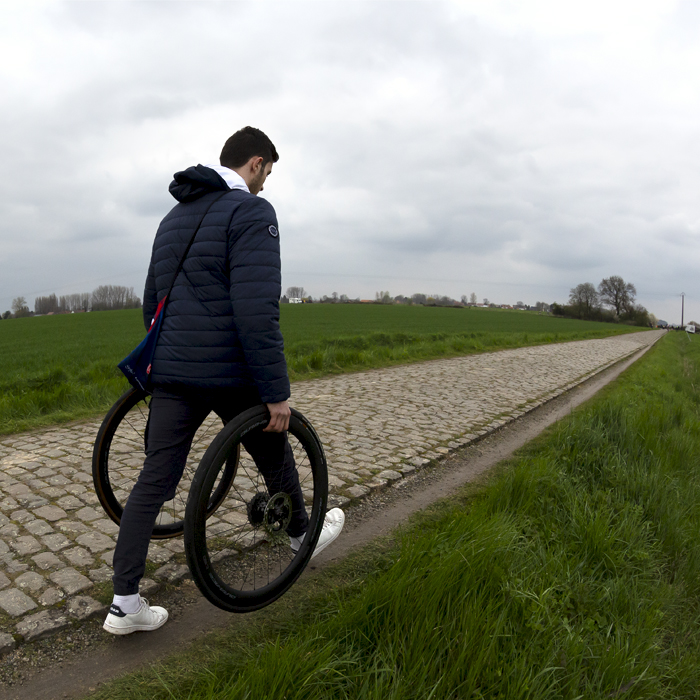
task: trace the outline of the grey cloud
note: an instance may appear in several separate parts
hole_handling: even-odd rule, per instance
[[[0,311],[17,295],[92,279],[96,269],[117,283],[141,287],[155,226],[173,203],[166,190],[173,172],[216,155],[229,132],[248,122],[266,129],[282,154],[265,191],[280,217],[284,276],[317,294],[330,293],[337,278],[351,295],[370,296],[390,278],[407,294],[421,289],[456,295],[472,292],[504,301],[566,298],[571,285],[623,273],[665,310],[671,287],[700,295],[690,262],[698,257],[697,221],[698,99],[684,86],[700,66],[691,43],[678,56],[670,41],[693,8],[680,3],[677,16],[659,30],[663,47],[651,32],[648,51],[667,67],[662,80],[638,55],[612,55],[606,30],[557,37],[530,26],[514,28],[456,3],[69,3],[47,6],[21,39],[35,50],[54,52],[6,92],[0,116],[4,170],[0,203]]]

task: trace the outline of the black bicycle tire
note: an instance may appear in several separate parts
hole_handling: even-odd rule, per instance
[[[308,531],[301,546],[288,567],[277,579],[262,588],[251,591],[233,589],[220,579],[210,560],[207,544],[206,521],[203,515],[203,507],[223,459],[234,444],[239,444],[244,436],[251,430],[262,427],[269,422],[269,414],[264,406],[250,409],[228,423],[211,444],[205,453],[192,481],[185,514],[184,544],[187,561],[194,581],[203,595],[216,606],[230,612],[252,612],[272,603],[287,591],[299,577],[310,560],[322,529],[325,515],[328,495],[328,478],[326,460],[322,445],[310,422],[294,408],[290,419],[289,434],[296,438],[310,457],[310,464],[313,475],[314,490]]]
[[[120,525],[123,507],[114,493],[109,475],[109,453],[113,438],[126,415],[141,401],[145,400],[149,393],[131,387],[124,393],[109,410],[100,427],[94,444],[92,460],[92,475],[96,494],[101,505],[107,515],[115,524]],[[212,501],[209,505],[208,515],[212,514],[226,497],[235,476],[236,463],[226,465],[227,469],[215,492]],[[181,520],[173,523],[155,525],[150,539],[169,539],[182,535],[185,523]]]

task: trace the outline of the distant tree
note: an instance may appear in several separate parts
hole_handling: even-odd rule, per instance
[[[542,312],[546,312],[550,311],[550,304],[548,304],[544,302],[538,301],[535,306],[535,310]]]
[[[25,297],[18,297],[12,300],[12,309],[15,314],[23,309],[27,305]]]
[[[622,316],[625,311],[633,309],[636,296],[636,287],[631,283],[626,283],[621,276],[612,276],[609,278],[604,278],[598,286],[598,291],[601,302],[614,308],[615,312],[618,317]]]
[[[468,298],[466,295],[462,295],[460,299],[460,301],[463,305],[467,305],[468,303]]]
[[[427,302],[427,298],[425,294],[416,293],[418,294],[412,294],[411,299],[414,304],[418,304],[425,305]]]
[[[58,301],[55,294],[44,297],[36,297],[34,304],[35,308],[34,310],[36,314],[42,314],[55,313],[59,311]]]
[[[341,294],[339,298],[339,301],[342,303],[346,303],[349,301],[349,297],[345,294]]]
[[[483,304],[487,306],[488,306],[490,302],[489,302],[488,298],[484,298],[483,300]]]
[[[393,301],[389,291],[379,291],[375,293],[376,301],[383,304],[388,304]]]
[[[93,311],[102,310],[110,310],[134,308],[140,308],[141,304],[141,299],[134,294],[133,287],[127,288],[128,287],[109,285],[102,285],[93,290],[91,298],[91,307]],[[82,295],[70,295],[70,297],[62,297],[69,308],[65,309],[70,311],[87,310],[82,308],[84,300]]]
[[[583,283],[578,285],[570,290],[569,305],[573,307],[577,311],[580,318],[588,319],[592,317],[599,306],[599,295],[594,285],[590,283]]]
[[[304,288],[299,286],[289,287],[286,291],[286,296],[289,298],[298,298],[302,299],[306,298],[307,294]]]
[[[15,318],[25,317],[31,315],[31,313],[27,305],[25,297],[18,297],[13,300],[12,305],[12,309],[14,313]]]
[[[472,304],[476,304],[477,302],[477,296],[473,291],[470,295],[470,303]]]
[[[622,318],[623,322],[638,326],[646,326],[653,327],[655,326],[654,317],[648,312],[644,306],[640,305],[635,305],[632,307],[627,309]]]
[[[7,310],[2,314],[3,321],[4,320],[11,319],[12,315],[11,311]]]

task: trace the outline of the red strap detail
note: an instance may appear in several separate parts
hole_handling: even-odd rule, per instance
[[[162,312],[162,311],[167,299],[167,294],[158,304],[154,317],[148,331],[151,329]]]

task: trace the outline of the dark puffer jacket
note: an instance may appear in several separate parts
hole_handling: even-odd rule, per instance
[[[153,362],[152,380],[155,386],[240,387],[255,386],[265,403],[281,402],[291,395],[279,323],[279,300],[281,292],[280,254],[275,211],[266,200],[241,190],[230,190],[224,180],[212,169],[199,165],[176,174],[169,191],[179,202],[162,221],[156,234],[144,295],[144,322],[149,326],[159,301],[167,294],[179,261],[199,221],[203,221],[169,299]]]

